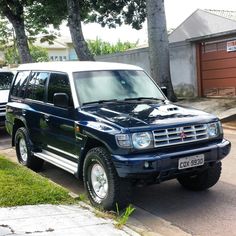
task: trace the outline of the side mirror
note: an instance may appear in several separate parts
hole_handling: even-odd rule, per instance
[[[69,98],[67,94],[65,93],[55,93],[53,97],[53,102],[54,106],[60,107],[63,108],[68,108],[69,106]]]
[[[161,89],[165,96],[167,97],[167,87],[163,86],[162,88],[161,86]]]

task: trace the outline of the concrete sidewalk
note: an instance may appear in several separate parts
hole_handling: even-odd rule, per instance
[[[115,228],[113,220],[96,217],[95,214],[85,207],[76,205],[37,205],[33,206],[23,206],[7,208],[0,208],[0,236],[17,235],[25,235],[56,236],[74,236],[72,235],[81,236],[95,236],[99,235],[108,236],[138,236],[139,234],[126,227],[121,230]]]
[[[186,99],[180,100],[175,104],[194,108],[197,109],[202,110],[206,112],[211,113],[215,115],[221,119],[223,122],[226,118],[227,119],[236,114],[236,99],[234,98],[194,98],[190,99]]]

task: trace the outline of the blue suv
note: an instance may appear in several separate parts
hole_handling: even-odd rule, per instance
[[[187,189],[198,191],[207,189],[216,184],[220,177],[221,171],[221,161],[230,151],[231,143],[223,138],[223,131],[219,119],[212,115],[201,111],[175,105],[168,101],[162,91],[146,73],[139,67],[123,64],[96,62],[53,62],[21,65],[13,81],[6,110],[6,126],[9,133],[12,137],[12,145],[16,147],[17,158],[21,164],[39,172],[45,160],[83,179],[85,188],[92,204],[107,209],[113,209],[117,205],[122,208],[129,202],[132,186],[158,183],[175,178]]]

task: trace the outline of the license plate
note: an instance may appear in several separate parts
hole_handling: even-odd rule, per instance
[[[199,154],[201,155],[196,155],[188,157],[182,158],[179,159],[178,164],[178,169],[185,169],[198,166],[204,165],[204,154]]]

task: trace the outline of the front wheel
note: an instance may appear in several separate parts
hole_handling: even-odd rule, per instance
[[[221,173],[221,162],[217,162],[213,167],[211,167],[204,171],[192,176],[182,176],[177,178],[177,179],[181,185],[187,189],[195,191],[200,191],[205,190],[215,185],[218,181],[220,177]]]
[[[117,205],[120,209],[125,207],[130,200],[131,192],[131,184],[127,181],[120,179],[116,172],[109,153],[105,148],[101,147],[97,147],[90,150],[87,154],[84,162],[83,171],[83,175],[84,185],[90,201],[95,207],[99,207],[108,210],[115,209]]]
[[[44,162],[43,160],[33,156],[32,151],[32,144],[29,137],[27,129],[25,127],[21,127],[16,131],[15,138],[16,153],[18,161],[23,165],[35,171],[39,171],[42,167]]]

